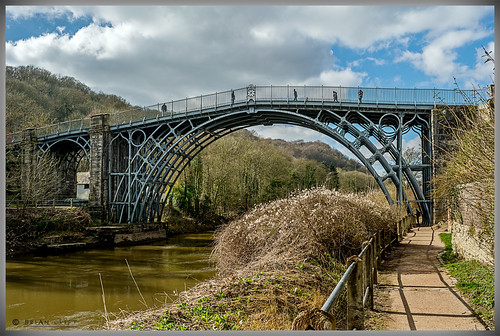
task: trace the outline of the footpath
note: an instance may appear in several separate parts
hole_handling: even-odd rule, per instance
[[[445,269],[440,266],[438,255],[445,247],[439,236],[445,229],[434,227],[414,227],[406,236],[392,251],[385,262],[379,267],[378,283],[375,288],[375,310],[381,317],[381,327],[385,330],[486,330],[481,321],[475,317],[471,308],[454,287],[454,282],[446,273]]]

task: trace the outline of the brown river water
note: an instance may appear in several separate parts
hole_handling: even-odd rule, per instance
[[[212,250],[213,232],[185,234],[170,238],[165,242],[157,242],[144,245],[87,250],[54,256],[32,257],[19,258],[6,261],[6,328],[10,330],[78,330],[101,329],[105,321],[102,291],[103,286],[107,314],[118,314],[121,310],[132,311],[145,309],[138,287],[148,307],[157,306],[176,298],[176,294],[214,276],[216,271],[209,259]],[[130,273],[125,260],[127,260],[132,272],[133,278]]]

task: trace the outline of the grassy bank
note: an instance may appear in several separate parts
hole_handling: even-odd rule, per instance
[[[242,217],[224,225],[216,231],[213,258],[218,272],[216,277],[179,294],[174,302],[139,312],[122,312],[121,316],[111,317],[105,327],[109,329],[162,330],[290,330],[294,319],[301,311],[321,307],[344,272],[346,258],[358,253],[363,242],[367,240],[370,232],[383,228],[389,229],[395,218],[394,212],[387,206],[374,203],[371,196],[364,196],[357,194],[342,194],[334,191],[318,188],[292,195],[288,198],[258,206]],[[345,327],[346,298],[343,292],[332,311],[336,317],[338,330]]]
[[[456,288],[468,298],[476,314],[489,326],[491,330],[494,330],[494,268],[482,264],[473,260],[463,260],[452,250],[452,233],[441,233],[440,238],[445,244],[445,250],[441,257],[444,263],[444,267],[449,271],[449,274],[457,280]]]

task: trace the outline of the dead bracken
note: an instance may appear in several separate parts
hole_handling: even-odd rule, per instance
[[[215,244],[212,256],[218,272],[216,277],[179,294],[174,302],[139,312],[124,312],[113,319],[107,319],[105,329],[178,330],[290,330],[294,319],[301,311],[315,307],[320,308],[340,278],[345,268],[344,263],[348,257],[359,252],[360,247],[372,232],[382,228],[392,229],[396,214],[390,206],[372,202],[373,195],[345,194],[323,188],[315,188],[291,195],[287,198],[259,205],[240,218],[224,225],[215,232]],[[338,330],[345,326],[345,292],[337,302],[332,312],[336,316]]]

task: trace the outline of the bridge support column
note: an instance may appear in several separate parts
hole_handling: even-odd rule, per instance
[[[433,156],[432,165],[432,177],[433,177],[442,172],[446,164],[442,158],[447,150],[450,150],[449,142],[452,138],[447,133],[442,123],[448,117],[443,109],[433,109],[431,112],[431,116],[432,152]],[[442,200],[437,199],[434,200],[432,221],[432,225],[435,225],[443,221],[447,221],[447,208],[445,202]]]
[[[29,181],[34,172],[33,170],[37,168],[37,153],[38,149],[37,144],[37,138],[34,129],[30,128],[23,131],[22,143],[21,148],[22,148],[21,181],[21,200],[28,200],[32,196],[27,194],[30,192],[30,188],[25,181]]]
[[[108,148],[110,140],[109,119],[109,114],[99,114],[91,117],[91,126],[89,131],[90,141],[90,177],[89,212],[94,219],[108,221],[109,184],[108,181],[108,171],[109,159]]]
[[[433,155],[431,142],[432,138],[431,128],[427,127],[423,127],[421,138],[421,149],[422,147],[421,161],[424,168],[422,171],[422,191],[424,196],[426,200],[433,200],[431,181],[432,177],[432,159]],[[434,206],[432,201],[416,205],[421,208],[422,218],[420,225],[428,226],[433,225],[433,210]],[[429,211],[430,216],[428,219],[425,209],[426,207]]]

